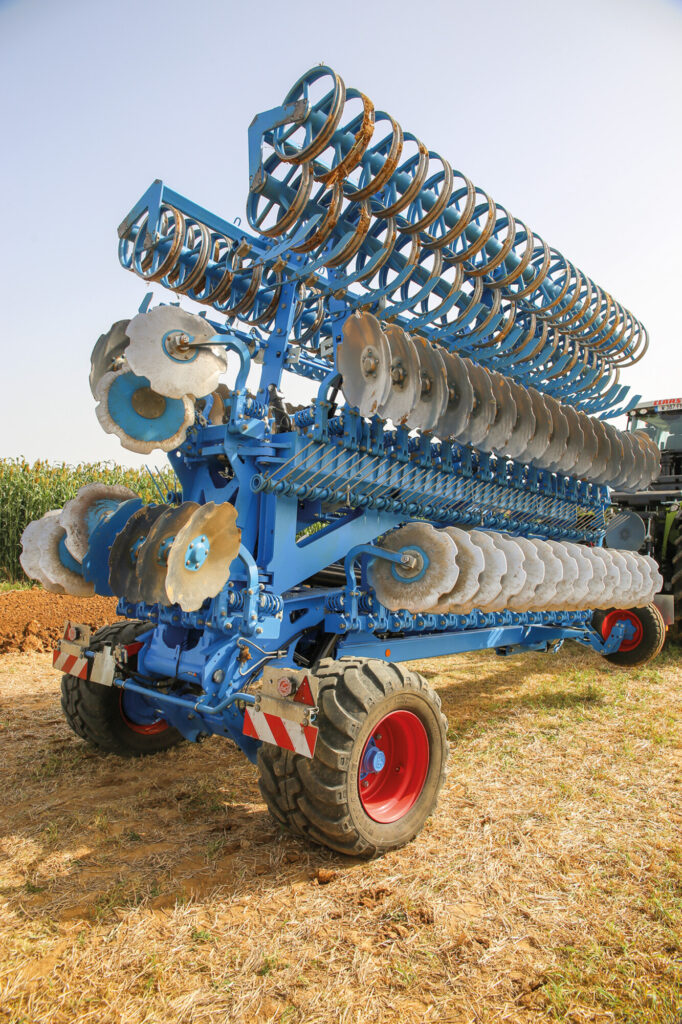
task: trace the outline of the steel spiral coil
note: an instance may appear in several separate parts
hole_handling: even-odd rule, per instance
[[[382,303],[385,318],[407,315],[424,326],[442,321],[458,327],[460,309],[456,298],[463,276],[479,286],[479,302],[492,320],[501,299],[512,302],[516,316],[533,315],[540,329],[547,326],[596,354],[602,364],[614,367],[631,365],[641,359],[648,345],[647,333],[637,319],[562,255],[441,157],[386,113],[376,112],[370,100],[356,89],[346,89],[342,79],[328,67],[317,67],[300,78],[287,95],[284,102],[303,101],[307,113],[303,121],[279,125],[265,140],[271,152],[264,162],[264,173],[248,200],[247,214],[252,228],[272,238],[303,229],[303,240],[296,249],[308,254],[314,268],[329,268],[336,287],[359,289],[370,301]]]

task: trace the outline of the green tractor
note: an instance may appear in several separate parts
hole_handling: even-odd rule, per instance
[[[664,579],[663,591],[654,599],[672,638],[679,638],[682,627],[682,398],[655,401],[640,404],[628,414],[628,431],[642,430],[655,440],[661,454],[661,473],[646,490],[630,493],[613,491],[611,495],[615,513],[605,539],[608,547],[625,547],[650,555],[657,561]]]

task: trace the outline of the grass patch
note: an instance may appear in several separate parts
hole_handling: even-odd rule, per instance
[[[349,860],[281,830],[270,818],[258,790],[256,770],[232,745],[216,738],[136,762],[92,753],[73,736],[65,742],[58,693],[45,656],[7,655],[0,662],[3,780],[11,797],[3,807],[0,975],[3,979],[1,1019],[42,1024],[81,1024],[122,1014],[129,1020],[156,1021],[194,1016],[233,1023],[342,1020],[347,1024],[470,1020],[634,1024],[681,1024],[682,878],[679,664],[669,657],[637,671],[614,670],[592,653],[567,647],[555,657],[532,654],[502,660],[486,652],[418,663],[440,695],[452,739],[449,770],[436,811],[413,843],[375,861]],[[331,871],[334,885],[319,883]]]

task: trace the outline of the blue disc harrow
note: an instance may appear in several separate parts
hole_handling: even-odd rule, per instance
[[[213,732],[229,737],[260,767],[264,796],[281,822],[339,850],[369,853],[399,845],[415,834],[436,799],[444,748],[433,695],[397,665],[413,659],[482,649],[555,651],[569,638],[611,656],[627,644],[636,622],[611,619],[608,634],[592,625],[595,609],[648,609],[661,584],[653,560],[603,547],[611,488],[643,487],[657,474],[658,452],[645,434],[619,432],[607,420],[639,402],[619,380],[620,369],[638,362],[648,347],[647,331],[627,309],[468,178],[325,66],[304,74],[278,106],[255,117],[248,131],[250,178],[245,227],[210,212],[155,180],[119,226],[119,259],[125,269],[172,292],[168,303],[152,307],[149,293],[132,319],[119,321],[99,339],[92,354],[90,383],[102,427],[133,452],[166,451],[179,485],[146,507],[133,492],[87,487],[61,511],[28,526],[21,561],[28,573],[56,592],[115,594],[135,633],[104,641],[71,623],[54,661],[67,672],[66,706],[77,685],[120,691],[119,712],[134,734],[133,753],[169,734],[194,741]],[[342,773],[344,815],[326,829],[292,797],[300,761]],[[314,382],[314,399],[293,405],[283,395],[291,373]],[[224,382],[230,352],[239,364],[233,387]],[[404,771],[405,784],[385,780]]]

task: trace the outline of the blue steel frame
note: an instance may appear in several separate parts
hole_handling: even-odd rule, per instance
[[[341,271],[328,270],[296,253],[295,247],[316,221],[313,209],[299,231],[275,241],[253,235],[196,204],[156,180],[119,226],[119,254],[123,266],[150,280],[163,280],[149,272],[139,253],[152,251],[162,266],[173,244],[163,231],[163,210],[172,210],[239,247],[246,246],[254,268],[279,268],[277,310],[270,326],[238,327],[236,315],[214,303],[225,318],[206,317],[215,333],[212,343],[237,353],[241,365],[223,424],[209,424],[210,396],[182,446],[168,454],[186,501],[234,504],[242,543],[225,588],[198,611],[119,600],[119,614],[149,622],[133,667],[116,680],[143,721],[161,715],[191,741],[211,732],[228,736],[254,761],[260,743],[242,734],[244,708],[256,700],[249,690],[266,663],[294,669],[325,652],[400,661],[485,649],[507,654],[522,650],[556,651],[569,638],[605,654],[617,649],[627,626],[619,622],[606,642],[590,627],[590,611],[438,615],[392,612],[379,604],[365,573],[371,557],[400,558],[374,545],[382,534],[411,519],[598,544],[603,541],[607,489],[425,436],[411,437],[406,428],[391,429],[377,418],[367,421],[351,408],[336,409],[336,350],[346,318],[363,303]],[[488,316],[480,327],[481,304],[464,309],[453,331],[405,320],[406,328],[419,327],[423,336],[569,402],[578,375],[582,373],[576,406],[588,413],[614,416],[639,401],[618,385],[601,394],[589,392],[598,372],[578,363],[565,372],[561,358],[544,379],[542,367],[548,351],[516,350],[522,331],[514,328],[496,348],[480,347],[498,329],[501,316]],[[82,572],[100,594],[110,594],[108,560],[111,543],[141,502],[133,498],[94,525]],[[269,408],[273,389],[279,389],[285,369],[320,383],[316,400],[294,415],[290,429],[277,433]],[[301,104],[289,104],[257,116],[248,132],[252,195],[273,188],[262,164],[263,137],[277,126],[306,116]],[[323,303],[327,346],[320,345],[321,323],[306,313],[302,325],[313,345],[297,343],[300,283],[313,281]],[[305,583],[333,563],[345,564],[345,584],[329,588]],[[261,367],[256,396],[247,393],[246,379],[252,366]],[[237,303],[250,284],[236,272],[232,286]],[[173,250],[188,274],[196,253]],[[273,281],[262,287],[263,303],[273,303]],[[355,228],[341,225],[341,248]],[[454,293],[447,299],[451,309],[460,298]],[[209,264],[204,279],[219,271]],[[391,315],[401,324],[399,308]],[[139,308],[148,309],[150,294]]]
[[[216,332],[213,342],[238,353],[241,365],[223,424],[209,425],[206,407],[180,447],[168,454],[186,501],[234,503],[242,533],[240,553],[231,566],[228,586],[198,612],[119,600],[118,613],[150,622],[134,671],[116,682],[168,721],[191,741],[211,732],[231,737],[252,760],[260,744],[242,734],[244,707],[255,700],[248,690],[266,663],[295,668],[295,656],[312,641],[337,636],[336,654],[402,660],[474,650],[555,650],[570,638],[607,653],[619,645],[617,630],[605,645],[589,626],[590,612],[472,613],[468,616],[396,614],[379,605],[366,580],[366,565],[371,556],[396,558],[371,544],[385,532],[412,518],[598,543],[603,535],[607,490],[426,437],[411,438],[404,428],[392,430],[378,420],[365,421],[352,408],[336,413],[333,401],[334,371],[326,373],[312,406],[294,415],[293,429],[276,434],[264,400],[269,385],[279,386],[285,364],[282,357],[295,298],[290,289],[267,339],[211,321]],[[82,572],[99,593],[109,593],[108,554],[113,539],[141,502],[132,498],[94,528]],[[346,564],[346,586],[332,588],[308,587],[304,582],[336,561]],[[261,358],[261,383],[255,399],[245,391],[249,368]],[[314,524],[324,523],[315,533],[306,530]]]

